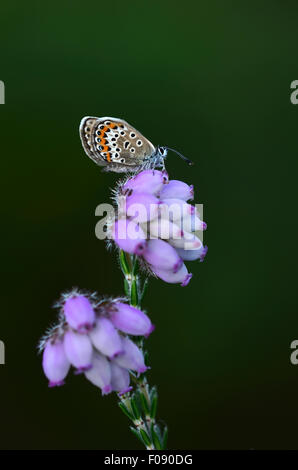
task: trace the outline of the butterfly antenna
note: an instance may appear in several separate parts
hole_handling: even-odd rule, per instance
[[[194,162],[193,162],[187,158],[182,154],[178,151],[174,149],[167,147],[165,147],[166,149],[171,151],[175,153],[179,156],[180,156],[181,159],[187,162],[187,164],[191,166],[194,165]]]

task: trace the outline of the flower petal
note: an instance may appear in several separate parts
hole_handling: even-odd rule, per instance
[[[159,212],[159,208],[160,202],[158,198],[151,194],[138,192],[139,193],[134,193],[126,198],[126,212],[128,217],[132,218],[133,221],[137,223],[143,223],[152,220],[158,216]]]
[[[76,330],[81,332],[85,332],[91,329],[95,321],[95,314],[92,306],[89,300],[85,296],[81,295],[75,295],[67,298],[64,304],[63,309],[66,320],[71,327]]]
[[[109,362],[102,354],[98,353],[94,353],[92,363],[92,368],[85,373],[86,378],[97,387],[101,388],[103,395],[110,393],[112,391],[111,378],[111,367]]]
[[[185,232],[183,232],[183,236],[179,238],[171,239],[168,240],[169,244],[176,248],[182,248],[185,250],[200,249],[202,245],[202,243],[200,239],[193,233]]]
[[[137,308],[121,302],[113,303],[113,309],[110,314],[110,318],[114,326],[123,332],[132,335],[143,336],[148,336],[152,332],[154,328],[151,322],[149,317],[139,309]]]
[[[195,207],[178,198],[171,198],[167,199],[162,199],[159,209],[159,213],[160,213],[162,218],[174,221],[180,220],[186,215],[195,213]]]
[[[148,369],[144,362],[144,357],[142,351],[138,348],[134,342],[126,337],[122,339],[122,343],[124,354],[121,355],[115,358],[114,361],[115,363],[124,368],[130,369],[142,374],[144,372]]]
[[[186,267],[183,263],[179,270],[175,273],[172,272],[174,271],[167,270],[163,270],[158,268],[154,268],[153,270],[156,275],[163,280],[168,283],[173,283],[175,284],[180,282],[181,286],[186,286],[189,282],[192,276],[192,274],[188,272],[187,268]]]
[[[64,348],[66,356],[69,361],[79,372],[87,370],[91,367],[93,351],[92,345],[89,336],[85,334],[81,334],[71,330],[70,330],[65,333],[64,338]]]
[[[121,339],[119,335],[112,322],[108,318],[102,317],[97,319],[96,325],[94,329],[88,334],[93,344],[98,351],[107,356],[111,359],[122,353],[122,346]]]
[[[111,370],[111,385],[113,390],[119,392],[119,395],[126,393],[132,389],[130,385],[130,375],[127,369],[121,367],[113,361],[112,360],[110,364]]]
[[[176,224],[167,219],[157,218],[149,223],[148,224],[148,234],[149,238],[159,238],[163,239],[176,238],[180,238],[182,235],[182,231],[180,227]]]
[[[146,248],[143,254],[144,259],[154,268],[163,269],[175,272],[180,268],[183,263],[176,250],[168,243],[162,240],[157,239],[153,239],[148,241]]]
[[[146,247],[146,237],[144,232],[140,226],[134,222],[130,220],[124,219],[120,219],[113,224],[112,231],[112,237],[120,249],[124,250],[126,252],[141,255]]]
[[[133,192],[147,192],[151,194],[155,194],[159,193],[168,182],[168,176],[165,171],[151,170],[144,170],[132,178],[131,178],[124,184],[122,188],[122,192],[125,193],[128,189],[133,190]]]
[[[201,263],[204,259],[208,250],[207,246],[200,245],[202,246],[198,249],[185,250],[181,248],[176,248],[176,250],[178,254],[182,259],[187,261],[191,261],[199,259],[200,259]]]
[[[160,198],[162,199],[166,199],[173,198],[181,199],[184,201],[192,200],[194,196],[194,192],[193,185],[190,186],[183,182],[178,180],[170,180],[168,184],[164,186],[160,194]]]
[[[46,376],[49,380],[49,387],[59,386],[64,384],[64,380],[67,375],[70,368],[70,363],[66,356],[64,349],[63,342],[59,340],[53,343],[49,339],[46,344],[45,348],[43,352],[43,357],[42,364],[44,372]]]

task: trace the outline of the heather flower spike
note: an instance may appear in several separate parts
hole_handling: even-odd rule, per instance
[[[121,299],[107,299],[103,298],[98,301],[93,294],[92,296],[74,292],[63,294],[62,302],[57,303],[61,308],[57,325],[52,328],[46,337],[41,340],[40,347],[43,351],[43,368],[51,387],[63,384],[71,366],[73,366],[76,374],[84,372],[89,381],[101,388],[103,395],[115,390],[122,392],[130,387],[129,370],[133,370],[138,373],[144,372],[147,368],[142,351],[130,340],[124,334],[139,336],[147,336],[155,329],[148,316],[139,309],[129,305]],[[74,329],[73,316],[68,313],[85,311],[86,305],[92,322],[92,328],[88,328],[81,332]],[[120,366],[125,372],[115,367],[114,379],[116,386],[111,387],[111,365],[118,357],[123,357]],[[78,298],[78,302],[72,302]],[[94,317],[89,313],[93,312]]]
[[[168,283],[178,283],[182,286],[187,286],[192,277],[183,261],[204,260],[208,247],[204,247],[197,233],[205,231],[207,227],[205,222],[201,220],[197,208],[187,202],[193,199],[194,193],[193,185],[189,185],[180,180],[169,180],[167,173],[154,170],[145,170],[119,184],[115,194],[115,200],[117,205],[118,213],[111,230],[110,235],[119,249],[129,254],[136,254],[140,259],[140,264],[147,269],[147,273],[151,273]]]
[[[148,385],[146,374],[148,368],[144,341],[155,328],[149,316],[143,311],[141,306],[148,283],[148,278],[151,274],[168,283],[187,286],[192,276],[185,263],[204,260],[208,249],[203,243],[199,234],[208,228],[195,207],[188,202],[193,200],[194,187],[178,180],[170,180],[165,170],[161,171],[147,167],[118,184],[114,192],[114,201],[116,205],[116,216],[109,218],[107,225],[108,237],[119,251],[119,260],[124,279],[125,298],[108,298],[80,291],[75,289],[62,295],[61,300],[55,305],[59,309],[57,323],[47,332],[40,342],[39,348],[43,355],[42,360],[43,371],[49,382],[49,387],[63,385],[72,366],[75,374],[82,373],[88,382],[98,388],[103,396],[115,392],[119,399],[119,407],[131,421],[131,430],[147,449],[159,450],[166,449],[167,427],[156,422],[156,410],[158,398],[156,388]],[[142,139],[137,137],[134,129],[130,138],[142,149]],[[111,121],[103,124],[121,134],[121,128]],[[87,118],[87,125],[92,127],[93,118]],[[141,280],[143,272],[146,278]],[[164,160],[166,152],[162,154]]]

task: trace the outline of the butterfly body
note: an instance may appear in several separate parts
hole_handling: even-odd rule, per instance
[[[164,167],[164,161],[167,151],[165,147],[156,147],[136,129],[122,119],[110,117],[92,117],[88,116],[83,118],[80,124],[80,136],[83,147],[87,155],[97,164],[103,167],[106,171],[123,172],[135,171],[140,169],[147,168]]]

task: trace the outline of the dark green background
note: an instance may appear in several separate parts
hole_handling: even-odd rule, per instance
[[[0,366],[0,447],[4,449],[115,449],[141,448],[128,430],[128,422],[117,407],[115,395],[105,397],[82,377],[70,376],[64,388],[49,390],[35,349],[39,338],[54,319],[53,303],[61,291],[76,286],[112,295],[122,294],[122,280],[115,256],[107,252],[103,243],[95,238],[95,206],[108,200],[117,175],[103,173],[83,154],[78,135],[78,124],[83,115],[116,116],[126,119],[156,144],[172,145],[197,163],[192,169],[171,153],[166,164],[171,177],[195,184],[197,202],[203,203],[208,229],[204,238],[210,249],[205,263],[187,263],[194,275],[187,288],[152,280],[144,304],[157,328],[148,342],[150,353],[150,382],[158,384],[160,399],[159,416],[169,424],[169,447],[184,449],[271,449],[298,448],[298,366],[290,365],[290,342],[298,337],[297,286],[297,139],[298,107],[290,103],[290,83],[298,77],[297,45],[298,5],[296,1],[124,1],[7,2],[1,6],[0,33],[1,42],[0,79],[6,83],[6,104],[1,106],[2,286],[0,337],[6,344],[6,366]]]

